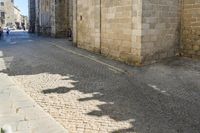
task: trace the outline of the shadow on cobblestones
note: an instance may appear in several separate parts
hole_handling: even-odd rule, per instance
[[[49,45],[43,45],[38,40],[37,45],[24,46],[22,45],[9,48],[1,48],[5,57],[12,57],[12,60],[3,59],[7,62],[6,69],[0,71],[1,73],[5,73],[14,78],[28,88],[27,91],[43,98],[57,94],[55,98],[52,99],[53,104],[48,107],[47,111],[51,112],[51,108],[58,108],[58,111],[63,112],[60,114],[55,116],[55,112],[51,114],[58,120],[66,118],[62,124],[67,128],[70,124],[74,123],[76,128],[78,127],[77,123],[81,123],[86,130],[87,125],[91,123],[90,128],[97,130],[101,130],[106,132],[121,133],[137,132],[140,133],[199,133],[200,129],[200,117],[199,113],[200,107],[200,83],[198,82],[200,77],[199,72],[199,62],[191,68],[180,64],[179,59],[168,61],[167,64],[163,63],[153,65],[138,69],[134,76],[120,73],[116,73],[112,71],[105,66],[84,58],[53,48]],[[44,101],[34,98],[42,106],[48,106],[45,104],[43,105]],[[176,67],[175,63],[181,66]],[[185,59],[184,63],[188,61]],[[48,100],[44,102],[50,102]],[[66,99],[66,101],[61,100]]]
[[[43,89],[42,93],[47,94],[55,93],[60,94],[70,92],[68,91],[72,90],[66,87],[59,87],[57,88],[44,90]]]

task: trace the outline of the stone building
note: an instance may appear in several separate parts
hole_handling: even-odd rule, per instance
[[[15,6],[14,7],[14,19],[16,27],[16,29],[20,29],[21,27],[21,20],[22,22],[21,17],[21,12],[19,8]]]
[[[23,15],[21,15],[21,24],[22,28],[28,29],[29,27],[28,17]]]
[[[106,0],[77,0],[74,11],[76,14],[74,17],[74,21],[77,25],[74,29],[75,34],[74,41],[77,45],[79,47],[92,51],[97,52],[115,59],[119,60],[124,61],[129,64],[133,64],[150,63],[156,60],[163,59],[163,58],[175,56],[178,51],[179,40],[180,32],[180,10],[181,4],[180,0],[150,0]]]
[[[199,58],[200,60],[200,1],[198,0],[184,0],[183,4],[182,5],[182,32],[181,41],[182,39],[181,46],[181,52],[183,56],[185,56],[195,58]]]
[[[200,8],[198,0],[61,0],[52,1],[50,0],[36,0],[36,22],[38,25],[38,30],[42,33],[57,37],[65,37],[68,29],[72,30],[73,38],[73,43],[77,46],[81,48],[107,56],[111,58],[125,62],[129,64],[134,64],[138,65],[147,64],[169,57],[180,55],[192,57],[199,57],[200,46],[199,35],[200,31],[199,30]]]
[[[73,20],[72,13],[72,6],[69,5],[72,4],[72,0],[58,0],[54,1],[50,0],[29,0],[29,14],[31,19],[30,20],[30,26],[31,30],[33,27],[35,31],[40,34],[45,35],[56,37],[65,37],[67,34],[68,28],[69,30],[72,26],[72,22],[70,22],[70,20],[72,21]]]
[[[36,7],[35,3],[36,5],[35,0],[28,0],[28,5],[29,9],[28,7],[29,11],[29,31],[30,33],[34,33],[35,31],[36,16]]]
[[[14,0],[0,0],[0,12],[1,12],[0,14],[1,20],[0,22],[2,27],[14,28],[19,29],[21,26],[22,21],[21,16],[21,12],[14,4]]]
[[[0,0],[0,4],[1,18],[1,23],[3,27],[8,26],[6,27],[11,27],[11,28],[15,26],[14,13],[14,0]]]
[[[5,24],[5,15],[4,2],[2,1],[0,1],[0,25],[2,28]]]
[[[37,26],[36,30],[39,34],[40,33],[47,35],[51,35],[52,25],[52,4],[51,0],[36,0],[36,28]]]

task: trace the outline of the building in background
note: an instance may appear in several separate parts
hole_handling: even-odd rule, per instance
[[[37,32],[35,33],[51,36],[58,37],[62,37],[66,36],[68,31],[72,31],[72,23],[73,19],[72,12],[73,14],[72,7],[72,0],[53,1],[51,0],[29,0],[29,9],[30,27],[30,31],[35,31]]]
[[[20,9],[14,5],[14,0],[0,0],[0,24],[2,27],[6,27],[14,29],[20,29],[22,28],[22,24],[27,25],[28,25],[27,20],[29,18],[24,16],[22,17]]]
[[[8,27],[13,28],[15,26],[14,15],[14,0],[0,0],[0,4],[1,18],[1,23],[3,27]]]
[[[147,0],[121,0],[78,0],[31,0],[35,5],[34,9],[36,18],[34,22],[36,32],[39,33],[56,37],[60,37],[67,36],[68,31],[71,31],[73,35],[73,42],[76,46],[94,52],[99,53],[112,58],[118,60],[131,64],[135,64],[140,65],[147,64],[166,58],[180,55],[200,58],[200,23],[199,25],[200,15],[199,0],[161,0],[156,2]]]
[[[0,25],[2,28],[5,24],[5,11],[4,2],[2,1],[0,1]]]
[[[28,29],[29,29],[29,21],[27,16],[21,15],[21,28],[25,30]]]
[[[24,30],[28,30],[29,28],[29,24],[30,26],[29,21],[29,17],[24,15],[21,15],[21,28]]]
[[[15,27],[17,29],[21,29],[21,19],[22,21],[21,16],[21,12],[19,8],[15,6],[14,7],[14,13]]]
[[[34,0],[28,0],[28,5],[29,9],[28,7],[29,11],[29,31],[30,33],[34,33],[35,32],[36,18],[36,1]]]

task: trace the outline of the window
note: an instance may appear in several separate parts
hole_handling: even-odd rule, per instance
[[[6,20],[2,19],[0,20],[2,24],[5,24],[5,21]]]
[[[0,16],[1,18],[5,18],[5,12],[1,12]]]
[[[4,6],[4,2],[0,2],[0,5],[3,6]]]

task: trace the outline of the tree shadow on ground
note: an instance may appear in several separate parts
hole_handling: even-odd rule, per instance
[[[131,76],[121,73],[116,73],[106,68],[108,67],[90,60],[50,47],[52,46],[39,44],[37,41],[38,45],[31,44],[28,46],[15,46],[7,48],[4,47],[0,49],[6,57],[13,56],[13,61],[7,61],[4,59],[7,69],[2,70],[1,73],[5,73],[10,76],[29,75],[34,75],[42,73],[57,74],[64,76],[71,75],[74,76],[63,80],[68,80],[70,79],[79,82],[73,83],[74,87],[69,89],[65,86],[43,90],[42,93],[46,94],[50,94],[54,93],[59,94],[67,93],[71,90],[76,90],[85,94],[94,94],[90,97],[80,98],[79,101],[82,102],[97,100],[105,103],[97,106],[99,110],[93,110],[86,115],[100,117],[107,116],[118,122],[130,122],[131,128],[118,129],[112,133],[128,133],[132,132],[145,133],[199,133],[200,129],[200,114],[199,116],[200,104],[199,100],[194,98],[200,98],[198,91],[193,95],[187,95],[188,93],[183,88],[188,85],[193,84],[194,89],[200,87],[197,79],[192,81],[188,80],[187,73],[180,74],[183,70],[176,69],[167,64],[149,66],[149,67],[140,68],[138,72]],[[198,78],[199,74],[192,74],[193,78]],[[19,52],[13,52],[15,51],[21,51]],[[186,76],[183,78],[180,76]]]

